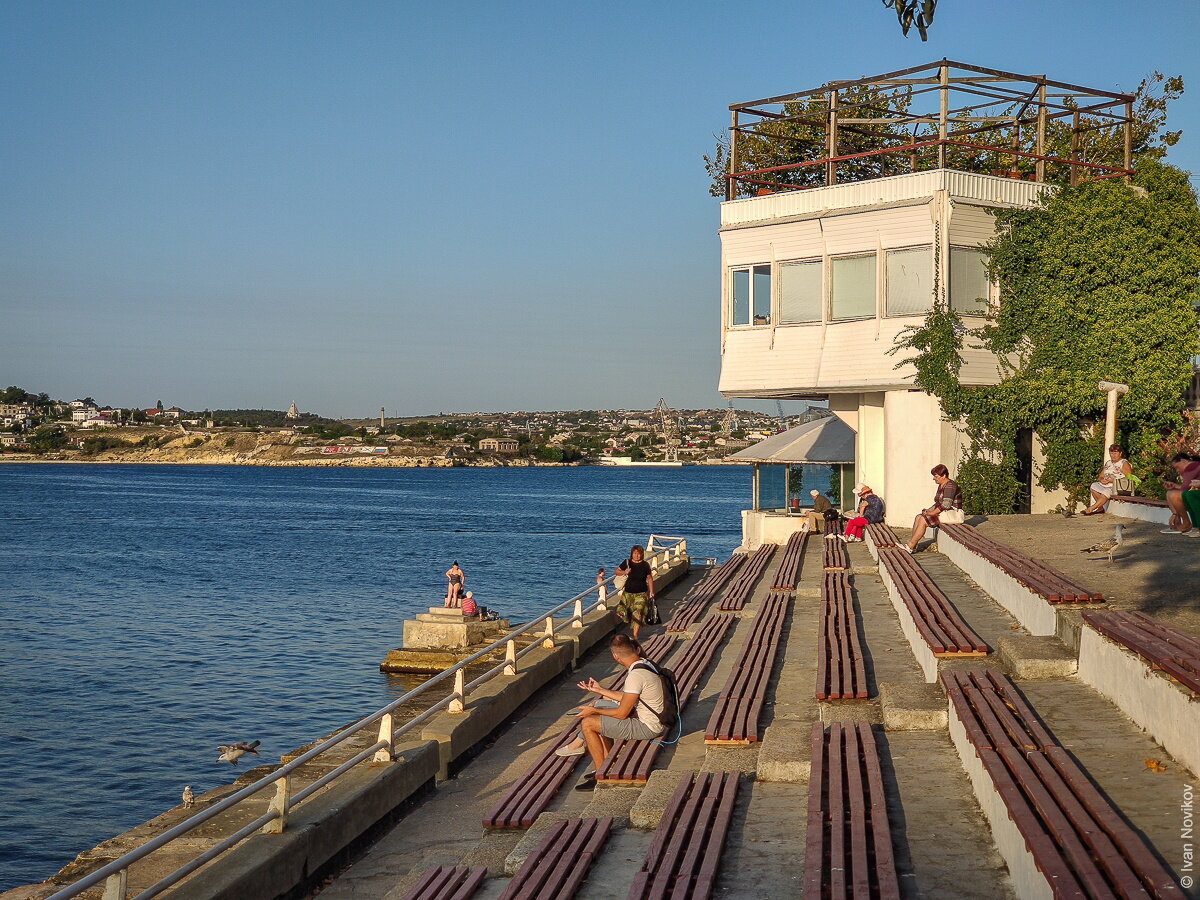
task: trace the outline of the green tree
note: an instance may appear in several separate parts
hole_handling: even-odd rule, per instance
[[[997,211],[998,235],[988,247],[991,273],[1000,286],[1001,306],[981,329],[967,330],[957,315],[938,306],[898,347],[913,351],[917,385],[937,395],[948,418],[961,422],[971,442],[959,471],[970,512],[1009,513],[1017,496],[1015,440],[1019,429],[1034,429],[1047,456],[1038,482],[1046,489],[1066,488],[1074,501],[1085,498],[1100,459],[1105,398],[1096,388],[1101,379],[1129,384],[1120,406],[1120,434],[1135,467],[1145,473],[1157,460],[1155,445],[1163,432],[1180,427],[1183,399],[1200,346],[1196,309],[1200,301],[1200,209],[1185,172],[1149,158],[1138,167],[1134,189],[1115,181],[1091,182],[1048,195],[1039,208]],[[996,386],[964,387],[958,377],[967,344],[993,352],[1002,361],[1004,378]]]

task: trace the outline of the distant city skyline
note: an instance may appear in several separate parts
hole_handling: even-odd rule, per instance
[[[68,400],[87,394],[112,405],[287,409],[290,404],[337,419],[469,412],[652,408],[660,396],[677,409],[725,406],[718,392],[720,270],[718,216],[701,159],[728,123],[728,104],[947,58],[1125,91],[1155,70],[1184,77],[1189,91],[1171,107],[1168,128],[1185,132],[1167,160],[1193,172],[1200,167],[1200,86],[1193,40],[1200,31],[1200,3],[1164,0],[1143,16],[1109,0],[1080,8],[1068,2],[942,0],[928,43],[901,35],[893,13],[876,0],[837,4],[631,3],[579,7],[556,4],[214,3],[193,7],[143,3],[10,3],[0,8],[4,194],[0,220],[0,381]],[[774,410],[774,402],[737,401],[738,408]]]

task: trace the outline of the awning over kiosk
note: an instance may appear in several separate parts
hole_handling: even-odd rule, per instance
[[[730,455],[727,459],[753,463],[800,464],[821,465],[854,464],[856,432],[836,416],[828,416],[785,431],[767,438],[745,449]]]

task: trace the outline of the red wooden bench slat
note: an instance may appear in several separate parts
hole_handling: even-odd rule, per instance
[[[763,544],[750,558],[748,562],[731,582],[718,606],[721,611],[737,611],[743,609],[750,596],[777,548],[775,544]]]
[[[500,900],[567,900],[574,895],[611,831],[613,818],[607,817],[602,819],[591,818],[561,820],[554,825],[522,865],[500,896]]]
[[[438,866],[427,871],[417,883],[404,896],[403,900],[466,900],[476,892],[486,878],[488,871],[486,867],[446,866]]]
[[[970,550],[1000,568],[1019,582],[1052,603],[1084,603],[1103,601],[1103,595],[1089,590],[1059,571],[1038,560],[1026,556],[981,534],[973,526],[961,525],[946,525],[941,528],[953,539],[957,540]]]
[[[898,877],[895,866],[886,798],[877,746],[871,726],[860,722],[857,726],[860,732],[866,768],[870,802],[872,838],[875,861],[875,876],[880,900],[899,900],[900,894]]]
[[[839,723],[830,723],[830,744],[828,780],[828,802],[830,827],[829,852],[831,861],[829,873],[830,894],[835,897],[844,896],[846,887],[845,880],[845,828],[846,822],[844,777],[845,773],[843,724]]]
[[[1083,614],[1084,621],[1106,636],[1139,655],[1154,668],[1160,669],[1194,692],[1200,693],[1200,639],[1154,620],[1144,614],[1128,614],[1115,611],[1089,612]]]
[[[854,898],[870,898],[871,870],[867,839],[867,796],[864,787],[861,765],[862,749],[860,741],[860,733],[856,727],[851,725],[842,729],[845,745],[845,763],[847,779],[846,783],[849,812],[849,837],[850,851],[848,857],[851,892]]]
[[[825,853],[825,813],[823,799],[825,795],[825,781],[827,777],[827,758],[824,725],[820,722],[815,722],[812,727],[810,765],[803,894],[805,900],[822,900],[822,890]]]
[[[808,531],[800,531],[791,535],[785,547],[772,587],[776,590],[794,590],[798,581],[808,537]]]

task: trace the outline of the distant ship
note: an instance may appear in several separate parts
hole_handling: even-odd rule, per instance
[[[631,457],[625,456],[605,456],[598,459],[599,465],[608,466],[639,467],[680,467],[685,464],[681,461],[634,461]]]

